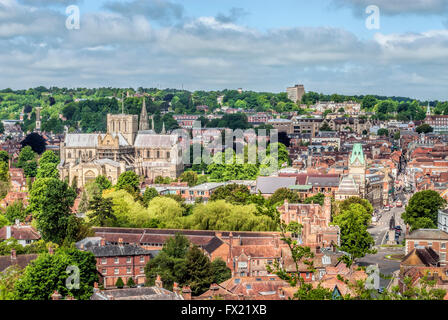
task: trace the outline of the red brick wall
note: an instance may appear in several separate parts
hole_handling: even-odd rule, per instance
[[[143,255],[141,256],[128,256],[118,257],[118,263],[115,263],[115,257],[107,257],[103,258],[99,257],[97,259],[97,270],[103,275],[105,288],[115,287],[115,284],[120,276],[125,284],[131,276],[136,284],[143,284],[146,279],[144,272],[144,266],[148,263],[150,259],[150,255]],[[140,257],[144,257],[143,262],[141,262]],[[106,261],[105,265],[102,263],[104,258]],[[118,269],[118,274],[115,274],[115,269]],[[140,271],[141,266],[143,268],[143,272]],[[130,258],[130,262],[128,262],[127,258]],[[130,273],[127,272],[130,267]]]

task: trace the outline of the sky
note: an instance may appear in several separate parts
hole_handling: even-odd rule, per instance
[[[296,84],[304,84],[306,91],[352,95],[372,94],[409,97],[424,100],[448,100],[448,0],[250,0],[0,0],[0,88],[24,89],[37,86],[80,87],[150,87],[196,90],[244,89],[257,91],[280,92]],[[373,5],[378,9],[377,28],[366,28],[366,21],[373,15],[365,9]],[[79,29],[70,28],[74,21],[67,7],[75,5],[79,8]]]

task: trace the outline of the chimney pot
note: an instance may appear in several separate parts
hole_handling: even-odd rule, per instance
[[[103,238],[101,238],[100,243],[101,246],[105,246],[106,244],[105,239]]]
[[[62,299],[62,295],[59,294],[57,290],[55,290],[51,297],[53,301],[54,300],[60,300]]]

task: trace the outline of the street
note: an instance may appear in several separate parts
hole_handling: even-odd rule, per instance
[[[388,211],[380,210],[381,217],[378,221],[368,228],[368,232],[371,234],[375,241],[375,249],[377,249],[377,254],[370,255],[358,260],[357,263],[362,266],[366,266],[374,264],[377,264],[382,275],[391,276],[393,272],[399,269],[400,265],[400,260],[390,260],[385,257],[390,255],[397,256],[404,255],[404,247],[392,247],[382,246],[387,244],[387,239],[386,241],[387,234],[390,229],[390,221],[392,217],[395,219],[395,226],[401,226],[403,230],[399,239],[399,244],[401,244],[404,239],[405,233],[405,225],[401,218],[401,215],[404,211],[404,206],[401,208],[394,207]],[[387,287],[391,279],[380,278],[380,287]],[[406,198],[401,192],[398,196],[402,202]]]

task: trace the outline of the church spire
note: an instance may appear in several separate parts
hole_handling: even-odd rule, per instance
[[[431,109],[429,103],[430,102],[428,102],[426,115],[429,116],[431,115]]]
[[[143,103],[141,113],[140,115],[139,128],[140,131],[144,131],[149,129],[148,116],[146,106],[146,99],[144,95],[143,97]]]

